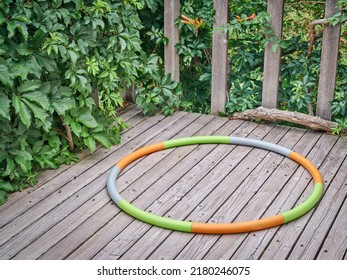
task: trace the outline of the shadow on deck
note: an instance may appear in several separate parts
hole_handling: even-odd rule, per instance
[[[346,259],[347,237],[347,138],[339,139],[335,136],[294,128],[249,122],[238,121],[220,117],[181,112],[169,117],[158,115],[146,119],[138,110],[129,106],[120,113],[130,126],[122,135],[122,144],[108,149],[99,148],[94,154],[81,154],[81,161],[77,164],[43,172],[38,185],[21,193],[13,193],[6,204],[0,207],[0,259],[223,259]],[[322,173],[325,183],[325,193],[319,204],[311,211],[299,219],[276,228],[249,233],[226,235],[207,235],[176,232],[151,226],[136,220],[122,212],[111,202],[105,187],[109,169],[125,155],[145,145],[175,138],[196,135],[232,135],[274,142],[298,152],[310,159]],[[189,221],[224,222],[252,220],[286,211],[305,200],[312,190],[312,181],[308,172],[293,161],[271,152],[243,146],[221,145],[196,145],[161,151],[143,158],[128,166],[122,173],[118,181],[122,196],[142,209],[167,217]]]

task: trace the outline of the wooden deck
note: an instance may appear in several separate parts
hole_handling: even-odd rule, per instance
[[[122,135],[122,144],[107,150],[100,147],[94,154],[83,153],[79,163],[44,172],[37,186],[11,195],[8,202],[0,208],[0,259],[223,259],[347,259],[347,139],[296,128],[231,120],[226,118],[182,112],[178,112],[169,117],[158,115],[146,118],[137,110],[129,106],[120,113],[130,126]],[[261,139],[293,149],[310,159],[320,170],[325,181],[325,193],[320,203],[307,214],[297,220],[276,228],[249,233],[229,235],[208,235],[181,233],[155,227],[136,220],[122,212],[111,202],[105,187],[108,171],[116,162],[127,154],[145,145],[173,138],[196,135],[231,135]],[[181,147],[152,154],[133,163],[123,171],[118,181],[122,196],[141,208],[159,215],[185,220],[219,222],[250,220],[272,215],[288,210],[308,197],[312,189],[311,177],[304,169],[294,162],[280,155],[254,148],[228,145],[202,145]]]

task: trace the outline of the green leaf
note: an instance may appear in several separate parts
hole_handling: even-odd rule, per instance
[[[64,115],[66,111],[71,109],[75,107],[75,99],[69,97],[65,97],[61,98],[52,97],[52,104],[56,112],[60,115]]]
[[[10,183],[6,181],[0,180],[0,206],[1,204],[1,191],[9,192],[13,192],[14,190]]]
[[[42,19],[43,15],[43,11],[41,7],[38,3],[34,2],[33,3],[33,8],[39,19]]]
[[[84,143],[89,149],[92,153],[94,152],[96,148],[96,144],[95,140],[91,137],[88,137],[84,139]]]
[[[16,21],[13,27],[14,27],[13,31],[14,33],[14,29],[17,28],[17,29],[22,35],[26,40],[28,37],[28,29],[26,23],[22,22]]]
[[[23,93],[36,90],[37,89],[41,86],[41,81],[39,80],[29,80],[24,82],[18,87],[18,91],[21,93]]]
[[[1,65],[0,63],[0,82],[1,82],[5,85],[7,85],[11,87],[13,86],[13,81],[10,74],[8,67],[5,65]]]
[[[46,69],[47,71],[52,72],[57,71],[57,66],[56,62],[52,59],[48,57],[40,55],[36,55],[35,57],[39,65]]]
[[[15,168],[15,164],[12,158],[7,158],[6,161],[7,163],[5,172],[1,175],[3,176],[8,176],[12,173]]]
[[[42,68],[41,66],[36,59],[35,56],[31,56],[31,57],[27,62],[26,60],[25,66],[28,70],[28,72],[34,75],[39,79],[42,77]]]
[[[12,98],[12,102],[13,108],[14,108],[16,113],[18,114],[21,108],[21,101],[19,97],[17,95],[13,94]]]
[[[273,52],[275,53],[277,50],[277,48],[280,46],[277,44],[273,44],[271,47]]]
[[[35,33],[30,43],[35,50],[40,49],[42,46],[45,40],[48,35],[48,32],[44,32],[42,29],[38,29]]]
[[[57,135],[53,135],[48,138],[48,142],[50,146],[51,147],[56,148],[54,147],[59,147],[61,145],[61,141],[60,139]]]
[[[33,145],[32,149],[34,153],[35,154],[39,153],[43,146],[43,141],[38,141]]]
[[[20,55],[27,56],[33,54],[33,50],[29,48],[29,46],[25,43],[23,43],[17,46],[16,50]]]
[[[13,78],[21,77],[22,80],[26,80],[29,73],[29,70],[25,62],[23,63],[14,63],[11,65],[11,69],[10,69],[12,77]]]
[[[29,109],[20,99],[17,95],[13,94],[12,103],[16,113],[20,115],[19,116],[24,125],[28,128],[30,127],[31,123],[31,114]]]
[[[211,73],[206,73],[202,74],[199,78],[199,81],[210,81],[212,76]]]
[[[11,101],[8,98],[4,93],[0,93],[0,115],[9,120],[10,120],[10,105]]]
[[[113,145],[112,144],[109,138],[106,134],[102,134],[101,133],[93,135],[94,139],[104,146],[105,148],[109,148]]]
[[[26,104],[30,109],[34,115],[36,119],[38,119],[44,124],[46,124],[46,121],[49,116],[43,108],[37,105],[37,104],[25,99],[23,99],[23,105],[25,105]]]
[[[31,165],[30,161],[26,161],[20,156],[15,156],[15,158],[14,158],[16,162],[20,167],[23,172],[27,174],[28,173],[29,173],[31,169]]]
[[[80,137],[82,130],[82,129],[81,125],[77,122],[72,122],[70,126],[72,131],[76,136]]]
[[[164,88],[163,86],[162,91],[164,95],[165,96],[171,99],[173,97],[172,92],[171,90],[165,87]]]
[[[50,106],[49,101],[46,95],[46,94],[43,93],[39,91],[34,91],[32,92],[23,94],[22,97],[26,99],[36,103],[40,105],[44,110],[48,110]]]
[[[4,204],[6,202],[8,198],[7,193],[6,191],[0,189],[0,205]],[[1,185],[1,181],[0,183]]]
[[[31,165],[32,155],[27,152],[23,150],[16,152],[16,153],[14,157],[15,162],[18,164],[24,173],[29,173],[32,167]]]
[[[121,37],[119,37],[119,39],[121,47],[121,51],[125,50],[126,46],[126,41]]]
[[[73,51],[69,50],[68,51],[68,52],[70,56],[71,60],[73,64],[73,66],[76,62],[78,58],[77,54]]]
[[[81,123],[90,128],[94,128],[98,126],[98,124],[95,119],[88,110],[83,110],[83,112],[77,117],[77,121]]]

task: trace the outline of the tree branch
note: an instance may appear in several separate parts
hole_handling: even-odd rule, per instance
[[[312,53],[313,49],[313,47],[315,40],[315,29],[316,25],[320,24],[325,25],[329,24],[327,23],[329,22],[325,19],[318,19],[320,20],[316,20],[310,23],[309,39],[308,50],[307,56],[310,57]]]
[[[269,109],[262,107],[258,107],[257,109],[247,110],[241,113],[234,113],[230,119],[234,119],[251,120],[257,119],[269,121],[273,122],[278,121],[285,121],[293,123],[302,125],[311,129],[320,131],[331,132],[333,128],[337,126],[337,123],[330,121],[325,120],[319,117],[296,112],[285,111],[276,109]],[[342,132],[345,133],[345,131]]]
[[[64,122],[64,118],[61,114],[60,118],[64,126],[66,132],[66,136],[69,144],[69,150],[72,151],[74,150],[74,144],[72,136],[70,127],[68,126],[70,125],[65,125]]]

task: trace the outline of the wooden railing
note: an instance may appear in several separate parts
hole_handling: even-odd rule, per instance
[[[331,102],[334,96],[336,77],[340,31],[340,25],[333,26],[325,25],[323,35],[323,42],[321,56],[321,63],[318,90],[316,115],[322,118],[331,120]],[[214,115],[225,111],[225,106],[227,101],[228,89],[227,81],[228,71],[228,35],[221,30],[216,30],[213,34],[212,59],[211,104],[211,110]],[[165,48],[165,56],[164,60],[166,73],[171,73],[174,80],[179,81],[179,58],[175,46],[179,41],[179,34],[178,29],[174,22],[179,15],[180,4],[180,0],[164,0],[165,18],[165,26],[164,30],[165,36],[169,39],[169,43]],[[262,106],[268,108],[277,108],[280,79],[280,68],[281,50],[279,46],[274,53],[270,42],[265,48],[264,65],[264,72],[262,98]],[[280,39],[282,35],[283,15],[285,0],[268,0],[267,5],[267,9],[271,16],[271,24],[274,32]],[[228,21],[228,0],[214,0],[214,8],[216,12],[214,27],[226,25]],[[336,5],[339,0],[326,0],[325,18],[332,16],[338,12]]]

